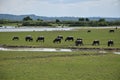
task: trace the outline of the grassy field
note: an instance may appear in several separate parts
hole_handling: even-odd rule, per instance
[[[57,52],[59,53],[49,52],[12,52],[0,51],[0,80],[120,80],[120,55],[117,55],[109,53],[100,55],[96,55],[96,53],[87,53],[75,52],[63,53]]]
[[[45,47],[60,47],[64,48],[71,47],[75,46],[75,42],[74,41],[67,42],[66,43],[63,39],[61,44],[54,44],[53,41],[58,35],[63,35],[64,39],[68,36],[74,36],[75,40],[77,38],[82,38],[83,40],[84,46],[80,46],[82,47],[86,47],[90,48],[92,47],[107,48],[107,41],[111,39],[114,41],[115,45],[112,47],[119,48],[120,46],[120,29],[114,31],[116,32],[112,33],[109,33],[109,29],[91,29],[91,32],[89,33],[87,33],[87,29],[80,29],[82,30],[72,31],[52,31],[34,32],[36,31],[30,32],[0,32],[0,44],[8,45],[21,46],[30,46]],[[28,35],[32,35],[34,39],[34,41],[32,42],[26,42],[24,38],[26,38],[24,37]],[[37,42],[35,41],[38,36],[43,36],[45,37],[45,41],[44,43],[40,42]],[[100,44],[102,45],[99,46],[93,46],[91,45],[93,40],[96,40],[94,39],[100,40]],[[20,40],[18,41],[12,41],[12,37],[15,36],[19,36],[20,38]]]
[[[103,54],[95,52],[84,52],[80,51],[66,52],[23,52],[17,51],[19,52],[13,51],[0,51],[0,80],[120,80],[120,55],[113,54],[108,52],[108,53]],[[63,48],[74,47],[75,45],[74,41],[66,42],[63,39],[61,44],[54,44],[52,41],[59,35],[63,35],[64,39],[68,36],[74,36],[76,40],[76,38],[82,38],[84,43],[84,46],[78,46],[79,48],[83,47],[88,48],[108,48],[107,46],[107,42],[110,38],[111,39],[115,42],[115,44],[112,48],[120,48],[120,29],[114,31],[116,32],[112,33],[109,33],[109,29],[91,29],[91,33],[87,33],[87,29],[80,29],[82,30],[72,31],[62,31],[34,32],[36,31],[30,32],[0,32],[0,45],[25,46],[45,47]],[[23,39],[28,35],[32,35],[34,39],[34,41],[32,42],[27,42]],[[35,40],[38,36],[45,36],[45,41],[44,43],[40,42],[35,42]],[[93,40],[94,40],[96,39],[100,40],[101,45],[99,46],[91,46]],[[13,41],[11,40],[13,36],[19,36],[21,40],[17,41]]]

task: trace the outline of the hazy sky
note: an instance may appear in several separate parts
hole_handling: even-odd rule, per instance
[[[67,16],[84,17],[120,17],[120,0],[0,0],[0,13],[9,14],[14,14],[18,15],[27,14],[33,14],[41,16],[54,16],[52,17],[59,16]]]

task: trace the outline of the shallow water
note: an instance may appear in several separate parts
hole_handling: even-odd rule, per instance
[[[69,27],[63,28],[57,28],[43,27],[21,27],[17,28],[8,26],[9,27],[0,27],[0,32],[16,32],[29,31],[68,31],[74,29]]]
[[[51,48],[2,48],[1,46],[0,50],[3,51],[34,51],[47,52],[72,52],[72,50],[70,49],[63,49]]]
[[[88,52],[86,53],[90,52],[101,53],[103,54],[104,52],[104,54],[109,52],[105,50],[89,49],[69,49],[55,48],[8,48],[0,47],[0,51],[30,51],[43,52],[73,52],[77,51],[78,52],[79,51],[84,53]],[[115,52],[112,51],[113,54],[120,54],[120,52],[113,51]]]
[[[66,27],[66,25],[63,29],[61,26],[56,28],[50,27],[31,27],[29,26],[25,27],[21,27],[17,28],[13,26],[4,26],[0,27],[0,32],[16,32],[29,31],[68,31],[72,30],[85,29],[102,29],[111,28],[115,29],[117,27],[112,26],[114,27],[111,26],[103,27]],[[118,27],[119,29],[120,27],[120,26]]]
[[[115,54],[119,54],[120,56],[120,52],[112,52]]]

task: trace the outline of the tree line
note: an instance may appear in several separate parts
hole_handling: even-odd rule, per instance
[[[120,20],[114,21],[107,21],[103,18],[102,18],[98,20],[93,20],[95,21],[88,19],[90,18],[79,18],[78,21],[61,21],[58,19],[57,19],[54,21],[45,21],[41,19],[33,20],[31,17],[27,16],[28,17],[24,17],[22,21],[16,21],[4,20],[0,20],[0,25],[10,23],[16,23],[21,25],[22,26],[59,26],[63,25],[68,26],[94,26],[92,27],[97,26],[120,26]]]

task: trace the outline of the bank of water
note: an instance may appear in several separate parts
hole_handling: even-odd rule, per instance
[[[112,28],[112,26],[102,27],[65,27],[67,26],[63,27],[28,27],[30,26],[24,27],[17,27],[17,28],[13,26],[3,26],[1,27],[0,28],[0,32],[17,32],[30,31],[68,31],[73,30],[86,29],[109,29],[110,28],[114,29],[117,28],[113,26]],[[118,27],[119,29],[120,27],[120,26]]]
[[[57,28],[43,27],[21,27],[17,28],[10,26],[6,26],[8,27],[0,27],[0,32],[16,32],[29,31],[68,31],[73,29],[74,28],[67,27],[63,28],[59,27]]]
[[[120,56],[120,51],[113,51],[107,50],[93,49],[69,49],[55,48],[8,48],[0,47],[0,51],[32,51],[36,52],[34,51],[39,52],[77,52],[90,53],[88,52],[100,53],[104,54],[108,53],[119,54]]]
[[[72,52],[72,50],[70,49],[64,49],[50,48],[5,48],[1,47],[0,50],[1,51],[34,51],[47,52]]]

